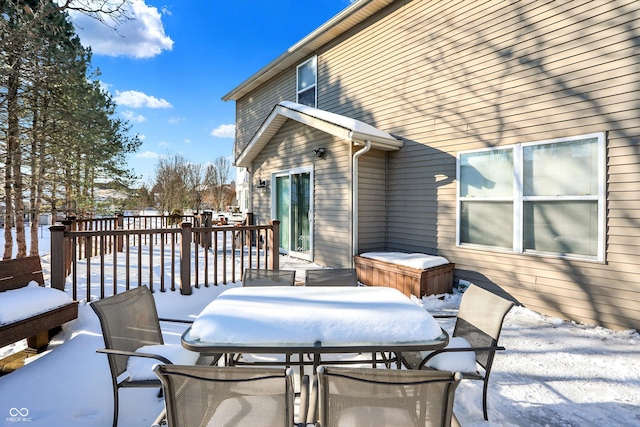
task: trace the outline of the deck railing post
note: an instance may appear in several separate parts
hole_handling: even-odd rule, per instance
[[[211,241],[212,239],[211,233],[212,232],[208,231],[203,234],[202,241],[202,245],[205,250],[208,250],[212,245]],[[212,227],[212,220],[213,212],[203,212],[203,221],[202,226],[207,228]]]
[[[116,229],[121,231],[124,227],[124,216],[122,213],[118,213],[117,215],[116,213]],[[116,238],[116,251],[119,252],[123,252],[124,248],[123,243],[123,236],[119,234]]]
[[[273,270],[279,270],[279,234],[280,220],[270,220],[269,223],[271,227],[268,234],[268,253],[270,254],[269,263],[269,268]]]
[[[192,293],[191,286],[191,255],[190,251],[192,234],[192,225],[188,222],[183,222],[181,232],[180,261],[180,275],[181,279],[180,288],[181,295],[189,295]]]
[[[71,264],[73,260],[73,242],[68,239],[63,239],[63,245],[57,250],[62,250],[64,253],[64,276],[71,274]],[[75,216],[69,216],[66,218],[60,222],[65,226],[65,231],[77,231],[78,224]]]
[[[52,288],[64,290],[65,284],[65,259],[66,251],[64,250],[65,246],[65,242],[64,233],[67,227],[64,225],[54,225],[49,228],[50,232],[51,256],[51,275],[50,279]]]
[[[245,244],[251,251],[252,244],[256,241],[255,236],[255,231],[249,231],[245,233],[245,237],[246,241]],[[249,226],[255,225],[254,224],[254,216],[252,212],[247,212],[245,218],[244,225]]]

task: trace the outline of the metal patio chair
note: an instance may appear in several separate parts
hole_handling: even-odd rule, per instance
[[[458,425],[453,412],[455,390],[461,379],[461,374],[440,371],[398,370],[386,369],[350,368],[323,366],[318,369],[317,409],[314,402],[310,403],[307,422],[314,422],[316,409],[319,414],[319,422],[321,427],[347,426],[352,427],[409,427],[414,426],[429,427]],[[314,389],[312,399],[316,398]]]
[[[254,286],[294,286],[295,280],[295,270],[276,270],[258,269],[246,268],[243,273],[242,284],[243,287]]]
[[[158,318],[155,302],[149,289],[145,286],[141,286],[101,300],[92,302],[91,306],[100,321],[105,347],[96,351],[107,355],[110,370],[114,396],[114,412],[113,427],[117,426],[119,403],[119,388],[137,388],[144,387],[161,388],[161,384],[148,366],[149,373],[145,373],[132,375],[128,370],[129,358],[134,357],[139,358],[154,359],[161,363],[173,363],[164,355],[135,351],[145,346],[162,346],[163,348],[156,347],[157,351],[167,354],[172,354],[178,357],[186,355],[195,360],[194,355],[178,345],[165,345],[163,339],[159,321],[169,321],[183,323],[193,323],[187,320],[165,319]],[[215,363],[222,355],[215,355],[208,358],[201,357],[197,359],[197,363]]]
[[[462,337],[470,344],[469,348],[445,348],[429,353],[422,354],[418,352],[402,353],[401,359],[406,368],[417,369],[433,369],[428,366],[430,360],[439,354],[450,352],[475,352],[476,366],[482,368],[470,373],[463,372],[464,379],[483,380],[483,411],[484,419],[488,421],[487,400],[488,383],[494,358],[496,351],[505,350],[503,346],[498,346],[498,341],[505,316],[513,306],[513,302],[507,300],[472,283],[463,295],[457,316],[445,315],[434,315],[435,318],[444,318],[457,317],[452,337]]]
[[[358,284],[356,269],[352,268],[340,268],[336,269],[328,268],[324,269],[307,269],[305,272],[305,286],[358,286]],[[391,355],[381,354],[381,362],[389,365],[392,359]],[[375,360],[374,354],[371,360]]]
[[[295,282],[295,270],[276,270],[260,269],[246,268],[243,273],[242,282],[242,287],[274,286],[294,286]],[[243,354],[228,355],[237,364]]]
[[[294,401],[293,374],[291,370],[271,368],[200,366],[158,365],[154,368],[163,385],[168,427],[224,426],[242,427],[247,426],[277,426],[290,427],[294,425]],[[301,400],[309,397],[301,395]],[[306,403],[300,406],[305,409]]]
[[[308,269],[305,273],[305,286],[358,286],[358,282],[355,269],[351,268],[337,269],[328,268],[326,269]]]

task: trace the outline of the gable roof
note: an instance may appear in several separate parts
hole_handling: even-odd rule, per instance
[[[317,129],[358,145],[370,140],[372,148],[387,151],[399,150],[403,145],[403,141],[397,139],[389,134],[361,121],[326,111],[293,102],[283,101],[275,106],[245,148],[236,159],[235,166],[242,167],[249,167],[252,161],[277,132],[286,121],[290,119]]]
[[[301,40],[228,93],[222,97],[222,101],[237,100],[289,67],[302,61],[312,54],[321,47],[344,33],[393,2],[395,0],[358,0]]]

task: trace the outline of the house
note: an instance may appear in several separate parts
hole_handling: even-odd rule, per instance
[[[331,267],[351,267],[353,254],[374,250],[418,252],[444,256],[456,264],[455,276],[488,287],[497,287],[527,307],[552,315],[620,329],[640,327],[640,192],[640,76],[640,3],[632,0],[543,2],[528,0],[515,2],[399,0],[358,0],[222,97],[236,102],[235,164],[250,173],[250,208],[260,224],[274,217],[282,221],[280,241],[283,251]]]

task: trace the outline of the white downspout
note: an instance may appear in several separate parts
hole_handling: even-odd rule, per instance
[[[353,154],[352,163],[352,186],[353,184],[352,198],[352,255],[358,255],[357,240],[358,242],[358,216],[359,212],[358,195],[358,161],[359,157],[368,152],[371,148],[371,142],[367,139],[365,142],[365,147]]]

